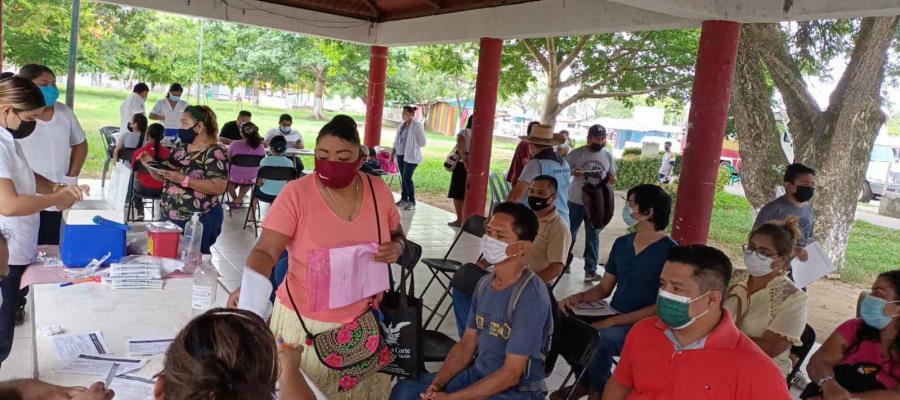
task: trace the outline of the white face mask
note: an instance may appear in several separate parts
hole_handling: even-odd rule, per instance
[[[765,256],[754,250],[753,252],[744,254],[744,261],[749,274],[754,277],[760,277],[765,276],[772,272],[772,267],[773,259]]]
[[[483,256],[486,261],[492,265],[495,265],[509,258],[507,251],[509,244],[505,243],[493,238],[486,234],[482,238],[481,244]]]
[[[287,134],[291,132],[292,128],[290,127],[280,126],[280,128],[279,128],[282,133]]]

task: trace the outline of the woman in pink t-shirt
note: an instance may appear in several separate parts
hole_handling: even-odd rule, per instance
[[[316,173],[288,183],[276,200],[264,221],[261,235],[248,258],[242,281],[238,306],[268,318],[269,299],[272,287],[268,278],[285,248],[289,254],[289,266],[286,278],[276,292],[277,297],[271,317],[271,329],[287,343],[298,343],[307,348],[302,355],[302,370],[332,399],[386,399],[390,391],[390,377],[377,372],[347,386],[345,375],[324,365],[318,358],[307,333],[314,335],[343,327],[347,329],[376,304],[380,294],[357,296],[357,300],[340,307],[321,307],[321,297],[314,294],[323,290],[318,283],[322,273],[322,258],[348,248],[371,248],[369,253],[337,263],[324,263],[326,271],[356,263],[363,266],[362,273],[350,276],[368,275],[386,279],[389,272],[386,263],[395,262],[402,253],[404,236],[399,215],[389,188],[381,179],[368,177],[358,171],[362,158],[359,135],[354,121],[347,116],[338,116],[321,129],[316,141]],[[350,282],[355,287],[360,282]]]
[[[900,377],[900,323],[896,318],[900,313],[900,269],[880,274],[872,287],[871,293],[865,295],[859,311],[862,318],[849,320],[839,326],[812,357],[807,368],[810,377],[813,381],[801,395],[802,399],[900,399],[900,394],[897,390]]]

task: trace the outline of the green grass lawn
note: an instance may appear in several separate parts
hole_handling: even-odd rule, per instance
[[[101,126],[119,126],[119,106],[130,92],[126,90],[88,87],[77,87],[75,99],[75,112],[88,137],[90,150],[88,159],[83,169],[82,176],[99,177],[105,158],[103,139],[98,132]],[[294,119],[293,127],[302,133],[306,143],[313,143],[316,134],[325,122],[309,119],[310,109],[285,110],[280,108],[255,107],[249,102],[243,102],[244,108],[253,113],[252,121],[259,126],[263,134],[278,125],[278,117],[286,112],[292,115]],[[238,102],[211,100],[208,105],[216,112],[220,126],[236,117],[239,110]],[[163,93],[151,93],[144,108],[149,112],[156,102],[163,98]],[[360,114],[348,113],[362,125],[364,116]]]
[[[879,273],[899,268],[896,260],[900,260],[900,230],[888,229],[862,221],[855,221],[849,239],[844,268],[841,272],[841,279],[849,282],[870,284]],[[716,196],[710,229],[710,240],[723,249],[734,260],[739,260],[741,255],[741,246],[746,243],[748,233],[752,227],[754,216],[749,202],[743,197],[721,192]]]
[[[842,279],[853,282],[869,283],[876,274],[899,267],[896,260],[900,259],[900,231],[883,228],[864,222],[855,222],[850,236]],[[103,142],[97,130],[102,126],[119,124],[118,108],[121,102],[129,93],[124,90],[79,87],[76,94],[75,111],[89,137],[90,154],[82,176],[99,176],[105,156]],[[710,229],[710,240],[735,260],[740,260],[741,246],[746,242],[754,217],[751,207],[745,198],[721,192],[716,196]],[[443,169],[443,160],[455,144],[455,138],[428,131],[427,136],[428,144],[425,150],[426,161],[418,167],[415,178],[417,194],[442,198],[446,194],[451,174]],[[507,170],[516,145],[515,141],[499,139],[494,141],[490,171],[503,175]],[[306,143],[312,144],[319,129],[325,122],[308,119],[309,110],[289,110],[294,118],[294,127],[302,133]],[[277,117],[286,111],[278,108],[256,107],[244,102],[245,108],[253,113],[253,120],[264,132],[277,125]],[[238,114],[237,102],[221,101],[212,101],[208,103],[218,115],[220,124],[233,119]],[[382,144],[391,145],[394,136],[388,133],[391,129],[386,127],[382,139]],[[151,109],[153,104],[161,98],[161,94],[151,94],[146,109]],[[350,113],[362,126],[364,116]],[[399,179],[394,179],[393,189],[399,191]]]

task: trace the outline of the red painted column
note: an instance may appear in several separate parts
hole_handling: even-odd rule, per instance
[[[482,38],[480,42],[479,63],[477,72],[471,145],[469,157],[466,192],[463,216],[465,220],[474,215],[485,215],[485,207],[489,177],[489,169],[500,72],[503,40],[491,38]]]
[[[388,48],[380,46],[372,46],[370,55],[369,80],[367,95],[367,110],[365,120],[365,125],[364,144],[370,148],[380,145],[381,137],[382,122],[387,65],[388,52]]]
[[[703,244],[707,242],[719,166],[719,159],[722,148],[741,27],[739,23],[727,21],[705,21],[702,26],[689,115],[686,141],[683,145],[683,161],[673,222],[673,238],[682,244]]]

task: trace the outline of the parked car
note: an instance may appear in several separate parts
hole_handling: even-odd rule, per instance
[[[859,200],[866,203],[887,193],[900,194],[900,146],[894,147],[890,145],[876,143],[873,148],[860,194]]]

